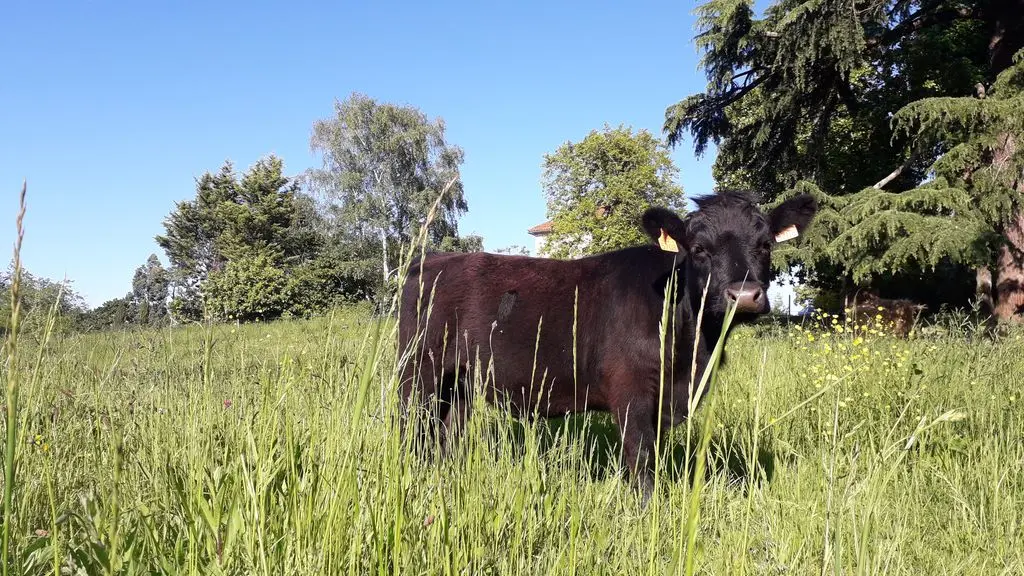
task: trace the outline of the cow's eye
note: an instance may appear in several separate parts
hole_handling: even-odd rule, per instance
[[[761,250],[765,252],[771,252],[772,248],[772,243],[768,241],[764,241],[761,246]]]
[[[706,256],[706,251],[703,246],[699,244],[694,244],[691,249],[691,253],[695,256],[702,257]]]

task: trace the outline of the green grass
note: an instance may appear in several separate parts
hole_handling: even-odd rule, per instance
[[[694,420],[690,450],[684,425],[666,439],[658,491],[646,508],[620,476],[616,431],[605,415],[524,423],[479,405],[454,456],[430,462],[403,456],[396,437],[392,326],[353,308],[324,319],[259,325],[198,327],[53,338],[44,348],[42,335],[22,334],[15,365],[2,367],[5,383],[15,376],[21,389],[16,469],[10,526],[10,573],[81,574],[661,574],[682,572],[689,555],[700,574],[1024,574],[1024,408],[1024,341],[1014,335],[995,341],[941,336],[905,341],[867,333],[862,340],[833,329],[814,333],[741,327],[730,342],[722,370]],[[693,479],[702,432],[709,433],[701,492],[692,493]],[[688,522],[697,518],[695,547],[688,548]]]

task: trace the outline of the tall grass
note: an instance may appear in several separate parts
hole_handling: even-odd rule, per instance
[[[1024,347],[1019,340],[974,344],[959,340],[901,342],[884,336],[864,345],[884,356],[846,372],[852,354],[807,347],[806,337],[757,338],[752,328],[738,328],[718,380],[695,417],[695,438],[706,438],[707,460],[699,493],[689,476],[682,428],[665,439],[659,488],[647,507],[624,479],[616,430],[602,414],[524,424],[476,400],[473,417],[451,457],[426,461],[403,457],[392,422],[393,395],[377,393],[394,378],[387,327],[361,310],[349,310],[315,321],[117,333],[67,338],[44,351],[41,366],[22,366],[22,379],[38,378],[35,400],[20,407],[24,432],[10,513],[12,573],[55,574],[57,565],[88,573],[633,573],[682,571],[690,553],[694,573],[1012,573],[1024,566],[1019,552],[1023,415],[1019,398]]]
[[[16,368],[9,372],[5,388],[5,399],[6,413],[5,426],[6,432],[5,441],[3,505],[4,517],[0,559],[3,563],[2,568],[4,576],[8,574],[8,565],[12,507],[12,501],[17,449],[19,401],[19,388],[17,364],[17,339],[21,314],[20,299],[21,266],[20,253],[24,234],[23,223],[27,182],[23,184],[20,199],[20,208],[16,223],[17,235],[13,257],[13,276],[11,282],[11,332],[4,346],[6,365]]]
[[[3,371],[9,395],[3,423],[8,434],[4,522],[10,541],[3,569],[21,574],[664,574],[1011,574],[1024,572],[1021,542],[1024,446],[1024,343],[1019,335],[978,340],[940,334],[905,341],[888,336],[882,326],[856,327],[828,317],[813,327],[766,332],[760,327],[736,327],[727,356],[691,422],[660,439],[656,490],[647,506],[625,478],[618,435],[606,414],[590,414],[564,419],[520,421],[473,398],[473,416],[447,458],[410,458],[398,441],[394,320],[373,318],[366,308],[350,308],[316,320],[239,326],[213,325],[10,341]],[[12,384],[25,392],[20,403],[10,402]],[[11,350],[34,361],[10,362]]]

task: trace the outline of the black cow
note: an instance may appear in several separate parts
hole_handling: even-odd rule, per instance
[[[405,409],[415,390],[421,407],[433,406],[449,432],[465,423],[475,369],[482,369],[486,400],[506,407],[518,416],[559,416],[586,410],[610,411],[622,433],[625,463],[636,473],[647,496],[652,484],[649,455],[653,449],[657,425],[665,431],[687,415],[692,359],[696,355],[698,383],[722,329],[729,300],[737,303],[737,323],[768,311],[767,287],[773,244],[804,232],[818,208],[813,197],[795,196],[765,215],[747,193],[726,192],[697,199],[699,210],[682,219],[664,208],[650,208],[642,217],[643,228],[654,243],[569,261],[484,253],[432,254],[412,264],[403,289],[399,325],[399,353],[407,355],[400,388]],[[674,367],[666,361],[663,415],[659,420],[660,325],[668,280],[674,269],[679,274],[666,358],[674,351]],[[708,288],[699,338],[695,338],[698,312],[706,283]]]

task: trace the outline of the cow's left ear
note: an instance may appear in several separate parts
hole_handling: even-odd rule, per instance
[[[796,237],[803,233],[812,221],[818,209],[817,202],[814,197],[808,194],[801,194],[785,201],[770,211],[768,217],[772,232],[777,242],[782,242]]]
[[[660,246],[662,250],[673,252],[679,252],[683,250],[686,226],[685,222],[675,213],[667,209],[659,207],[654,207],[645,211],[642,217],[642,224],[648,236]]]

